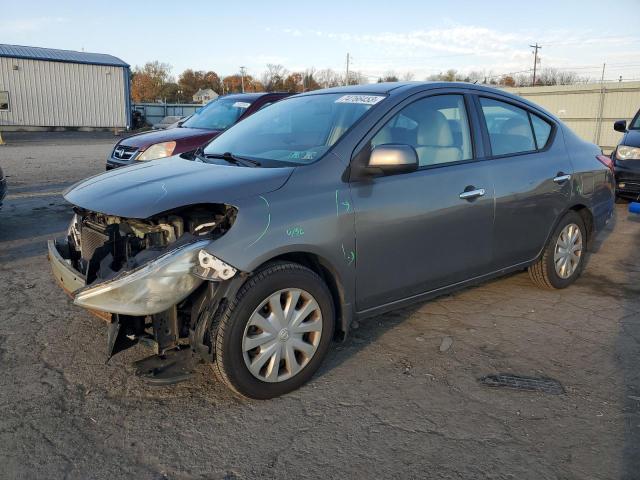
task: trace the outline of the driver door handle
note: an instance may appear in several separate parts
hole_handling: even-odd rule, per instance
[[[462,199],[467,200],[471,200],[485,195],[485,189],[481,188],[477,189],[467,191],[463,191],[463,192],[459,194],[459,198]]]
[[[564,174],[563,172],[559,172],[555,178],[553,180],[555,183],[560,184],[561,184],[571,179],[571,175],[569,174]]]

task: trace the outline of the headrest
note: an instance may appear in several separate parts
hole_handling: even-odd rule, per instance
[[[523,119],[518,117],[514,117],[504,122],[501,127],[501,133],[511,135],[516,135],[530,137],[531,135],[531,128],[528,122]]]
[[[434,110],[425,110],[419,113],[419,118],[414,117],[415,120],[419,122],[417,138],[418,145],[446,147],[450,146],[454,146],[454,141],[451,128],[445,116],[441,112]]]

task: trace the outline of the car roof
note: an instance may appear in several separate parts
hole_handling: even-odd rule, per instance
[[[512,97],[518,98],[502,90],[481,85],[465,82],[427,81],[406,81],[404,82],[387,82],[367,84],[344,86],[335,87],[308,92],[309,94],[318,93],[361,93],[398,94],[412,89],[418,91],[439,88],[456,87],[469,88],[477,90],[482,90]]]
[[[283,92],[253,92],[249,93],[235,93],[231,94],[223,95],[217,98],[226,99],[231,99],[241,101],[243,100],[248,101],[254,101],[262,97],[269,95],[285,96],[290,94]]]
[[[554,115],[542,107],[522,97],[512,94],[501,89],[495,88],[489,86],[465,82],[427,81],[403,81],[401,82],[387,82],[357,85],[335,87],[307,92],[298,95],[308,95],[330,93],[359,94],[382,94],[391,96],[409,92],[417,92],[440,88],[463,88],[480,92],[491,93],[505,97],[538,110],[557,120]]]

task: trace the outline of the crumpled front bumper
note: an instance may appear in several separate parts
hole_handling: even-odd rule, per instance
[[[86,286],[86,280],[83,274],[74,269],[67,261],[63,255],[66,245],[64,241],[54,240],[48,240],[48,259],[50,263],[53,275],[60,287],[72,298],[78,290]],[[111,313],[94,310],[90,310],[90,312],[102,319],[107,321],[111,321],[112,315]]]

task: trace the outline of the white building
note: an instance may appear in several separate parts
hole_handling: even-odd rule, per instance
[[[194,102],[205,104],[206,103],[219,97],[219,95],[212,89],[208,88],[209,89],[199,89],[192,97]]]
[[[111,55],[0,44],[0,130],[36,130],[44,128],[128,128],[130,124],[131,107],[130,98],[130,70],[128,64]]]

